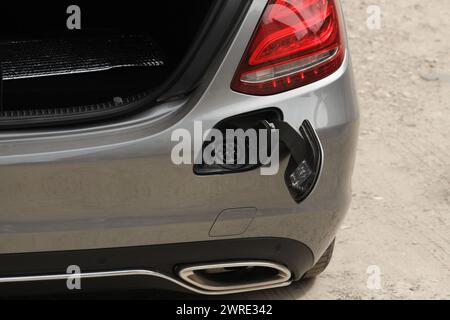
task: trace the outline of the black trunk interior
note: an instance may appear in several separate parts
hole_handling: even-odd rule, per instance
[[[190,1],[108,2],[79,1],[81,30],[71,30],[67,28],[66,21],[73,14],[65,12],[72,3],[65,1],[0,3],[0,56],[1,76],[0,117],[62,114],[94,111],[98,109],[126,104],[141,98],[154,90],[169,76],[188,50],[210,8],[211,0]]]

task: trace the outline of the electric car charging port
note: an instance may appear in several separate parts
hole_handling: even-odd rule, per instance
[[[234,174],[257,169],[269,164],[270,161],[283,159],[287,156],[292,156],[284,176],[286,185],[293,199],[298,203],[302,202],[313,190],[319,178],[323,160],[323,150],[318,136],[310,122],[305,120],[299,130],[294,129],[291,125],[283,121],[281,113],[276,108],[229,118],[216,125],[204,143],[203,148],[204,160],[202,164],[194,166],[194,173],[198,175],[215,175]]]

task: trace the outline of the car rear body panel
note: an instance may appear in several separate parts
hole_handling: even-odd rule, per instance
[[[28,131],[0,133],[0,254],[128,247],[228,239],[210,237],[210,230],[218,215],[226,209],[257,208],[257,213],[249,227],[239,238],[287,238],[306,244],[317,260],[332,241],[347,211],[351,197],[351,179],[356,149],[359,116],[350,59],[348,52],[341,68],[331,76],[310,85],[280,94],[264,97],[253,97],[234,92],[229,88],[235,71],[267,1],[254,1],[236,37],[227,52],[219,54],[197,90],[184,100],[168,102],[129,118],[87,128],[33,129]],[[259,170],[223,176],[196,176],[191,165],[176,166],[171,160],[171,133],[178,128],[193,130],[193,121],[202,121],[205,131],[225,118],[265,108],[278,108],[283,114],[285,121],[298,129],[306,118],[311,122],[319,135],[324,152],[324,162],[322,175],[313,193],[299,205],[291,197],[284,182],[283,175],[288,160],[283,161],[278,176],[261,176]]]

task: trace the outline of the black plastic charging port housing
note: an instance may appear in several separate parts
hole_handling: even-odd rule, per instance
[[[270,109],[257,112],[249,113],[227,119],[218,124],[214,128],[224,133],[227,129],[241,129],[245,131],[249,129],[253,129],[258,130],[262,129],[273,130],[278,130],[279,136],[279,158],[283,159],[287,156],[291,156],[286,170],[284,176],[285,183],[293,199],[298,203],[302,202],[311,194],[319,179],[323,162],[323,150],[318,136],[311,123],[306,119],[298,130],[294,129],[290,124],[284,121],[281,112],[277,109]],[[235,155],[233,164],[222,159],[221,163],[206,164],[194,165],[194,173],[201,176],[235,174],[253,170],[261,168],[263,165],[259,158],[257,164],[247,162],[238,161],[239,160]],[[230,152],[237,152],[238,147],[235,140],[231,145],[228,141],[224,145],[224,155]],[[213,141],[208,141],[204,143],[203,150],[215,142]],[[248,141],[245,141],[245,145],[246,155],[249,148]],[[266,144],[270,145],[271,141],[270,135]],[[262,137],[258,136],[258,147],[260,138]]]
[[[230,129],[235,130],[241,129],[245,131],[252,129],[258,130],[262,129],[266,129],[265,122],[282,121],[283,116],[280,110],[275,108],[271,108],[232,117],[219,122],[214,128],[223,133],[223,136],[226,136],[226,130]],[[245,154],[247,158],[243,161],[238,161],[237,156],[234,163],[227,163],[224,158],[222,163],[215,163],[211,165],[205,163],[194,165],[194,173],[201,176],[233,174],[245,172],[258,169],[263,165],[258,158],[257,163],[250,163],[249,158],[248,160],[249,141],[245,141]],[[235,140],[231,145],[228,143],[224,145],[223,155],[224,155],[231,151],[237,155],[237,143]],[[210,145],[215,143],[215,141],[209,141],[209,137],[204,143],[202,152]],[[285,156],[289,153],[285,150],[280,150],[280,156]],[[257,135],[257,142],[259,146],[260,137]]]

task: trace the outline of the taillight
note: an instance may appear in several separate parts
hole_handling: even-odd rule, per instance
[[[266,8],[234,77],[231,88],[239,92],[254,95],[269,95],[279,93],[306,85],[321,79],[335,72],[343,62],[345,49],[340,22],[340,11],[334,0],[270,0]]]

